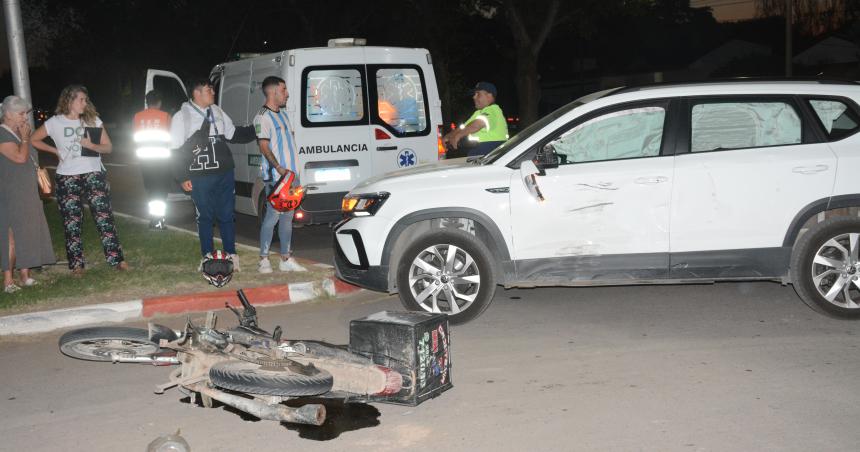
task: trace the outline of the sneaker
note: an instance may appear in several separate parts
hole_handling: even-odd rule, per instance
[[[29,287],[31,287],[37,285],[38,283],[35,279],[31,278],[27,278],[27,279],[23,281],[23,285]]]
[[[229,256],[233,263],[233,268],[235,272],[240,272],[241,270],[240,269],[239,258],[238,254],[229,254]]]
[[[13,284],[6,285],[4,288],[4,292],[8,294],[12,294],[22,289],[21,288],[13,283]]]
[[[259,273],[268,274],[268,273],[272,273],[273,271],[271,264],[268,258],[269,257],[262,257],[259,263],[258,268]]]
[[[294,258],[289,258],[285,260],[281,259],[279,263],[279,270],[283,272],[288,272],[290,271],[303,272],[308,270],[296,262]]]

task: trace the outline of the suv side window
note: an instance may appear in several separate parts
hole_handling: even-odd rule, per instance
[[[363,66],[322,66],[305,68],[301,77],[303,81],[302,88],[302,124],[307,127],[317,127],[367,124],[366,114],[364,70]]]
[[[658,156],[661,148],[666,109],[658,106],[647,106],[608,113],[589,120],[567,131],[549,143],[559,158],[561,164],[581,163]]]
[[[371,121],[386,128],[390,132],[399,137],[425,135],[429,134],[429,111],[427,107],[427,96],[422,72],[418,66],[405,66],[376,65],[368,67],[368,72],[374,80],[370,84]]]
[[[800,144],[802,139],[802,125],[800,116],[791,104],[783,101],[764,101],[746,102],[717,101],[713,102],[700,102],[693,105],[691,119],[691,153],[721,150],[752,148],[783,145]]]
[[[860,128],[860,120],[852,109],[845,103],[841,101],[833,99],[810,99],[808,102],[816,114],[831,141],[839,140],[852,134]]]

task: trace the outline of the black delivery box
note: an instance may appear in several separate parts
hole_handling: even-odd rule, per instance
[[[450,334],[447,315],[418,312],[383,311],[350,322],[350,336],[349,351],[372,359],[378,365],[389,367],[403,375],[403,389],[396,394],[387,396],[370,396],[371,401],[410,405],[414,406],[436,396],[452,387],[451,376]]]

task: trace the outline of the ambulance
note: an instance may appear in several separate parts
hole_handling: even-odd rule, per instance
[[[443,159],[441,104],[430,53],[425,49],[366,46],[365,40],[358,38],[330,39],[327,47],[286,50],[277,53],[241,55],[238,60],[215,65],[210,74],[216,93],[216,103],[239,125],[249,124],[266,101],[260,85],[267,76],[277,76],[285,79],[289,95],[286,108],[295,136],[295,148],[299,178],[307,193],[293,221],[305,224],[333,223],[341,220],[341,199],[358,183],[376,175]],[[265,198],[261,169],[262,157],[256,143],[246,145],[230,144],[235,163],[236,197],[235,210],[244,214],[260,216]],[[165,98],[164,109],[172,113],[187,99],[185,83],[173,72],[149,69],[146,78],[146,92],[158,88]]]

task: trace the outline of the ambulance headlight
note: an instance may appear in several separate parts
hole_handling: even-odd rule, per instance
[[[163,201],[157,200],[155,201],[150,201],[148,204],[149,212],[150,216],[162,218],[166,215],[166,203]]]
[[[342,211],[345,216],[359,217],[360,216],[372,216],[377,212],[388,198],[390,194],[386,192],[373,193],[348,195],[343,198],[342,205]]]

